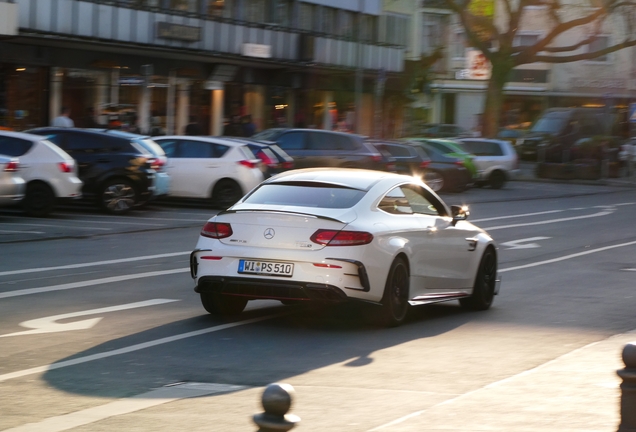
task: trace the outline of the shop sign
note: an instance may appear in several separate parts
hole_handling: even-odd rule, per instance
[[[141,77],[120,77],[118,81],[119,85],[130,86],[137,86],[144,85],[146,81],[145,78]]]
[[[196,42],[201,40],[201,29],[200,27],[177,24],[165,22],[157,22],[157,37],[167,39],[172,39],[190,42]]]
[[[595,79],[575,78],[571,78],[570,83],[571,87],[582,88],[609,89],[626,89],[626,81],[622,79]]]
[[[265,58],[272,58],[271,51],[271,46],[269,45],[245,43],[242,48],[242,55],[250,57]]]

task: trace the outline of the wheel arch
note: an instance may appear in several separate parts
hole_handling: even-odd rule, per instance
[[[210,186],[208,193],[208,197],[212,198],[214,193],[214,190],[216,186],[224,181],[229,181],[238,185],[240,189],[243,194],[245,193],[241,184],[241,183],[234,178],[230,177],[222,177],[213,182]]]

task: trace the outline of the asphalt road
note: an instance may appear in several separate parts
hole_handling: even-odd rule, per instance
[[[265,385],[272,382],[289,382],[297,390],[292,412],[303,419],[295,430],[371,431],[380,430],[614,431],[618,423],[618,382],[615,374],[622,345],[636,327],[636,233],[633,229],[636,189],[612,186],[511,182],[503,190],[477,189],[442,196],[450,204],[468,204],[471,208],[470,220],[489,231],[499,243],[502,290],[491,311],[464,313],[455,302],[414,308],[405,326],[390,330],[374,324],[372,308],[307,309],[266,301],[250,302],[245,313],[231,322],[207,316],[192,288],[186,263],[199,231],[213,210],[191,206],[153,206],[122,217],[105,216],[84,207],[65,208],[50,219],[30,219],[8,209],[0,213],[0,430],[23,431],[236,431],[257,430],[250,417],[263,410],[258,401]]]

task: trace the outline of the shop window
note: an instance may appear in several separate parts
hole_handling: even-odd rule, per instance
[[[292,3],[288,0],[270,0],[271,2],[269,10],[270,14],[268,18],[268,22],[282,26],[289,27],[291,23],[292,7]]]
[[[318,28],[316,26],[317,16],[316,12],[317,6],[312,4],[304,3],[300,3],[299,16],[298,25],[299,29],[309,31],[314,31]]]
[[[244,19],[249,22],[260,23],[265,23],[266,13],[266,0],[246,0],[244,3],[245,7],[244,11],[245,15]]]
[[[234,5],[233,0],[207,0],[207,15],[212,17],[221,18],[233,18],[232,9]]]
[[[198,6],[198,0],[170,0],[170,8],[177,11],[194,12],[192,13],[198,12],[197,4]]]

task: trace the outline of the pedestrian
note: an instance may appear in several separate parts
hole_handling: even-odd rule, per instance
[[[200,126],[196,120],[195,116],[191,115],[189,118],[189,122],[186,126],[184,131],[185,135],[193,136],[202,135],[202,130]]]
[[[159,116],[154,116],[152,117],[151,118],[151,124],[150,135],[153,136],[161,136],[165,135],[165,132],[161,126],[161,120]]]
[[[250,114],[246,114],[248,115],[243,116],[242,121],[243,136],[245,137],[249,137],[253,136],[256,132],[256,125],[253,123],[252,118]]]
[[[70,117],[70,108],[63,106],[60,111],[60,115],[53,120],[52,126],[57,127],[63,127],[74,128],[74,121]]]
[[[240,116],[234,115],[229,123],[225,127],[223,133],[224,137],[225,136],[243,137],[243,130],[240,121]]]

